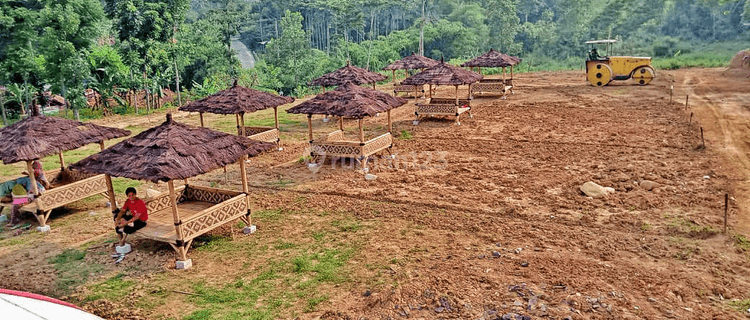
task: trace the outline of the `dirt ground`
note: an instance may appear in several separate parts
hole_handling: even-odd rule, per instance
[[[393,112],[396,159],[376,159],[368,164],[376,180],[366,181],[362,172],[330,160],[311,171],[301,158],[307,141],[305,123],[282,127],[282,151],[274,151],[252,159],[248,170],[255,212],[288,211],[283,218],[256,217],[259,232],[248,237],[230,226],[215,232],[228,238],[229,251],[192,250],[189,254],[195,265],[190,271],[174,271],[174,257],[168,245],[135,239],[136,253],[119,266],[108,260],[113,238],[103,200],[78,203],[52,217],[52,231],[47,234],[28,232],[15,237],[3,230],[0,242],[0,286],[57,296],[111,319],[178,319],[202,307],[186,293],[196,289],[183,283],[197,279],[217,288],[243,278],[253,278],[290,251],[258,251],[262,245],[279,247],[278,240],[303,247],[315,232],[345,221],[359,227],[342,227],[323,238],[324,248],[358,248],[343,268],[349,281],[319,287],[327,298],[310,310],[294,302],[274,317],[309,319],[514,319],[522,317],[556,319],[746,319],[750,287],[750,191],[750,109],[750,80],[715,69],[659,70],[655,81],[647,86],[633,86],[629,81],[598,88],[586,84],[582,72],[545,72],[515,75],[516,91],[505,100],[492,96],[474,98],[471,118],[463,115],[459,126],[450,119],[424,119],[414,126],[413,101]],[[96,284],[114,274],[136,281],[136,297],[160,296],[154,305],[90,298]],[[54,258],[69,247],[87,252],[80,265],[102,265],[96,276],[78,281]],[[614,194],[598,198],[585,197],[578,188],[588,180],[616,190]],[[223,185],[224,173],[221,169],[190,181],[200,184]],[[367,119],[368,136],[386,131],[385,116]],[[240,190],[237,167],[229,166],[228,187]],[[316,135],[334,130],[335,124],[314,120]],[[729,194],[728,233],[724,233],[724,195]],[[76,285],[67,291],[60,288],[61,277],[71,277]],[[178,114],[177,119],[197,125],[197,114]],[[439,88],[436,96],[454,96],[453,88]],[[649,191],[641,187],[644,179],[660,185]],[[345,122],[353,138],[356,122]],[[177,293],[164,294],[164,287],[177,287]]]

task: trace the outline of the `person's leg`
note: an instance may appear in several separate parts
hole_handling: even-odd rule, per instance
[[[20,206],[16,205],[13,205],[11,209],[11,219],[9,225],[10,226],[15,225],[21,222],[21,217]]]

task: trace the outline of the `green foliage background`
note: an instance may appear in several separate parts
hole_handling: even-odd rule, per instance
[[[103,108],[112,110],[119,107],[108,102],[127,105],[120,110],[130,110],[121,93],[143,90],[156,94],[164,88],[177,90],[177,79],[188,97],[198,98],[228,87],[234,77],[247,85],[264,90],[299,96],[312,92],[307,84],[313,79],[344,65],[348,59],[352,64],[372,70],[379,70],[395,60],[421,50],[425,56],[455,62],[464,61],[493,48],[525,59],[519,71],[579,68],[586,49],[584,41],[598,38],[614,38],[621,40],[612,54],[655,56],[655,66],[662,68],[724,65],[734,53],[747,47],[750,41],[745,23],[750,21],[750,1],[742,0],[324,0],[245,1],[240,0],[0,0],[0,84],[5,87],[0,105],[6,108],[10,118],[16,117],[33,103],[43,104],[41,91],[48,90],[66,97],[71,109],[88,108],[83,90],[92,89],[102,96]],[[253,69],[243,69],[231,44],[239,39],[253,54],[255,65]]]

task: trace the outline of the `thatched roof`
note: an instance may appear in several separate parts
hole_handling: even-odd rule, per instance
[[[310,85],[319,86],[339,86],[349,82],[359,85],[364,84],[368,84],[378,82],[386,79],[386,77],[378,73],[372,72],[368,70],[351,65],[347,62],[347,66],[341,68],[333,72],[324,75],[312,81]]]
[[[75,149],[91,143],[96,143],[110,139],[128,136],[131,132],[127,130],[103,126],[55,117],[48,117],[41,115],[37,109],[35,115],[19,121],[9,126],[0,129],[0,159],[6,164],[37,159],[64,151]]]
[[[178,110],[192,112],[205,112],[217,114],[231,114],[248,113],[278,106],[293,102],[294,98],[275,95],[270,93],[240,86],[235,79],[234,85],[230,88],[180,107]]]
[[[156,182],[190,178],[236,162],[244,155],[254,156],[276,146],[271,143],[253,141],[246,138],[228,134],[206,128],[194,127],[176,122],[172,119],[171,114],[167,114],[167,120],[159,126],[151,128],[100,152],[71,165],[75,169],[90,173],[101,173],[119,177]]]
[[[383,70],[389,70],[412,69],[423,69],[431,67],[438,64],[440,61],[432,59],[416,54],[412,53],[412,55],[406,57],[400,60],[398,60],[383,68]]]
[[[473,83],[481,80],[483,76],[474,72],[463,69],[440,61],[438,64],[406,79],[402,81],[402,84],[409,85],[422,85],[426,84],[441,85],[461,85]]]
[[[462,67],[507,67],[515,65],[521,62],[520,58],[508,55],[492,49],[484,54],[480,56],[461,64]]]
[[[368,88],[361,87],[351,83],[347,83],[338,87],[336,90],[322,93],[311,99],[287,110],[288,113],[303,114],[320,114],[337,116],[341,116],[349,118],[362,118],[366,116],[373,116],[377,114],[401,106],[408,101],[400,97],[394,97],[388,94]]]

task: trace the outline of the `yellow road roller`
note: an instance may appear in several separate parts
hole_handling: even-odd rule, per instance
[[[594,40],[585,42],[591,46],[586,62],[586,78],[592,85],[601,87],[607,85],[613,80],[623,80],[634,79],[635,83],[639,85],[645,85],[651,82],[656,75],[654,68],[651,65],[651,57],[615,56],[608,56],[611,51],[612,47],[617,40],[610,39],[604,40]],[[596,47],[599,45],[606,45],[607,56],[600,56]]]

